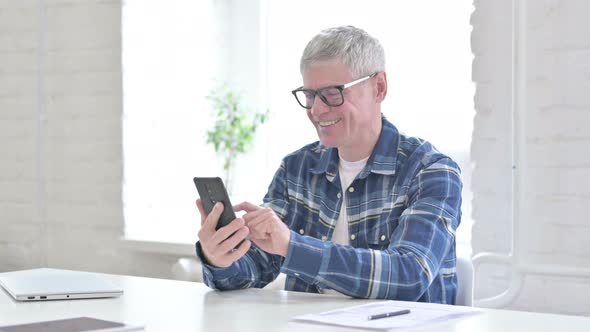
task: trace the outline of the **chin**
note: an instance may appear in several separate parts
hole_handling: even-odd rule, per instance
[[[327,147],[333,148],[337,148],[339,144],[338,143],[337,141],[332,138],[324,138],[320,137],[320,140],[321,144]]]
[[[333,126],[326,128],[319,127],[319,125],[316,125],[315,128],[319,139],[322,145],[333,148],[336,148],[341,145],[342,141],[345,136],[343,128],[338,127],[338,125]]]

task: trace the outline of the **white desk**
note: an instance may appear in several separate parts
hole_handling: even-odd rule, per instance
[[[143,324],[148,332],[171,331],[311,331],[354,331],[346,328],[315,325],[288,321],[292,316],[367,303],[367,300],[358,300],[337,296],[253,289],[224,292],[212,291],[203,284],[187,282],[124,276],[107,275],[112,281],[121,285],[124,289],[124,294],[121,298],[107,299],[34,302],[15,302],[5,291],[0,291],[0,325],[4,325],[81,316],[87,316],[124,322],[130,324]],[[590,317],[582,317],[498,310],[486,310],[484,314],[435,325],[424,326],[411,331],[452,331],[456,332],[503,331],[531,331],[538,332],[551,331],[586,332],[590,331]]]

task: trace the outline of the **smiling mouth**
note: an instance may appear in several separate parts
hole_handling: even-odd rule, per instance
[[[326,127],[331,126],[341,121],[341,119],[335,119],[337,120],[327,121],[318,121],[317,124],[321,127]]]

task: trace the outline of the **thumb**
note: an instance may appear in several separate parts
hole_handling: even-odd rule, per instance
[[[202,223],[202,228],[215,232],[219,219],[224,210],[224,207],[222,202],[216,202],[209,214],[206,218]]]

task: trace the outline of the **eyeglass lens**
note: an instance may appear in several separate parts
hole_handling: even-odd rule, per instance
[[[329,106],[340,106],[343,102],[343,98],[342,93],[339,88],[331,87],[321,89],[317,92],[324,103],[325,103]],[[301,105],[309,109],[313,106],[315,98],[315,93],[312,91],[297,91],[296,96]]]

